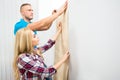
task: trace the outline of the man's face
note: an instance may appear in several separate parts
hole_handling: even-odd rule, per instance
[[[23,6],[21,10],[21,13],[23,17],[29,20],[32,20],[33,18],[33,10],[31,6],[29,5],[25,5],[27,6]]]

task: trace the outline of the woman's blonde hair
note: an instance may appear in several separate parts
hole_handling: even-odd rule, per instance
[[[14,53],[13,67],[14,72],[15,80],[19,80],[20,79],[19,72],[17,65],[17,61],[18,57],[21,53],[32,53],[33,49],[32,44],[32,35],[31,31],[28,27],[26,28],[20,29],[16,34],[15,42]]]

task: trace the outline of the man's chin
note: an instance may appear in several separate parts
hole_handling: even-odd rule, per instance
[[[33,18],[30,18],[31,21]]]

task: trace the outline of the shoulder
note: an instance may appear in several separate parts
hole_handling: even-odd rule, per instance
[[[18,56],[18,60],[21,61],[29,62],[31,57],[31,54],[27,53],[23,53]]]
[[[21,57],[30,56],[30,54],[28,53],[22,53],[18,56]]]
[[[20,25],[25,26],[29,23],[25,22],[23,19],[19,19],[21,20],[17,22],[16,21],[15,26],[22,26]]]
[[[20,58],[28,57],[31,57],[31,54],[29,53],[23,53],[18,56]]]
[[[22,19],[14,25],[14,34],[16,34],[16,32],[20,29],[24,28],[29,24]]]

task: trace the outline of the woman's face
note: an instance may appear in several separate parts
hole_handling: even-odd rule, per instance
[[[32,46],[35,46],[39,44],[39,39],[36,34],[34,34],[33,30],[32,32]]]

